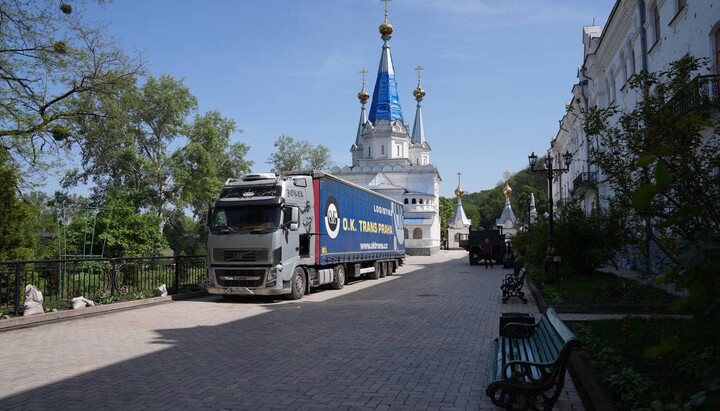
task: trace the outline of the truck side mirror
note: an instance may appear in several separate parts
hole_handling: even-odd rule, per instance
[[[291,217],[289,225],[289,230],[292,231],[297,231],[299,228],[299,208],[295,207],[291,207]]]
[[[284,208],[283,228],[292,231],[297,231],[299,228],[299,208],[295,206],[288,206]]]

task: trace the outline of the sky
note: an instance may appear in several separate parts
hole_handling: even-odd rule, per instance
[[[116,0],[101,7],[91,4],[86,17],[106,23],[106,32],[130,55],[140,54],[150,75],[169,74],[182,80],[199,102],[199,113],[215,110],[235,121],[239,131],[232,135],[232,142],[241,141],[250,147],[247,159],[254,161],[253,172],[268,171],[274,141],[283,134],[329,148],[332,160],[337,166],[351,165],[350,146],[354,143],[361,107],[356,95],[361,88],[361,69],[367,69],[366,88],[372,94],[383,44],[377,29],[384,19],[384,3],[379,0],[255,0]],[[466,194],[492,188],[502,180],[505,171],[516,172],[526,167],[529,152],[544,153],[557,130],[583,57],[582,28],[594,24],[603,26],[614,4],[613,0],[393,0],[388,3],[388,21],[395,27],[390,43],[404,120],[413,125],[416,103],[411,93],[417,85],[417,65],[422,66],[422,87],[427,93],[422,103],[426,137],[431,147],[430,159],[441,175],[440,196],[453,198],[459,171]]]

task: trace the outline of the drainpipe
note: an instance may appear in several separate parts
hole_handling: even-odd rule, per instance
[[[584,111],[587,113],[589,109],[589,102],[588,98],[585,93],[585,86],[587,86],[590,81],[594,81],[591,77],[587,76],[586,72],[586,68],[584,64],[581,67],[581,72],[583,79],[580,81],[581,93],[583,100],[584,107]],[[591,143],[590,136],[584,131],[582,132],[585,134],[587,167],[588,177],[588,183],[591,173]],[[595,200],[598,211],[600,206],[599,194],[599,190],[597,187],[597,183],[596,181]],[[596,166],[596,179],[599,172],[599,166]]]
[[[638,0],[638,7],[640,22],[640,34],[641,44],[642,70],[648,70],[647,55],[647,37],[645,28],[646,20],[646,13],[645,0]]]

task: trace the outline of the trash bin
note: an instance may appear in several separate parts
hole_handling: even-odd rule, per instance
[[[506,324],[510,323],[533,324],[536,322],[534,316],[528,313],[511,312],[509,313],[502,313],[499,322],[499,335],[503,337],[503,329]]]

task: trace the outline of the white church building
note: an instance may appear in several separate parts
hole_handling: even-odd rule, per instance
[[[365,89],[364,77],[362,88],[358,95],[361,106],[361,113],[355,140],[350,149],[352,156],[352,166],[334,167],[330,172],[344,179],[383,194],[404,204],[404,227],[406,252],[410,255],[431,255],[440,249],[441,241],[439,207],[439,186],[441,179],[437,168],[430,163],[430,148],[425,135],[421,106],[425,93],[420,84],[420,67],[418,67],[418,83],[412,94],[417,102],[415,117],[412,129],[403,116],[390,48],[390,42],[393,26],[387,21],[387,7],[384,22],[378,27],[383,41],[380,62],[369,111],[365,108],[370,95]]]

